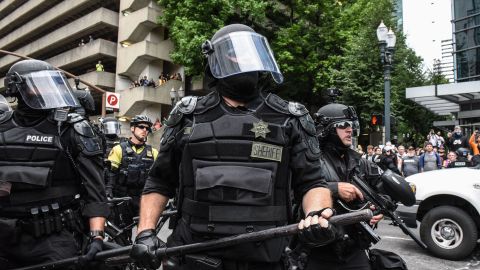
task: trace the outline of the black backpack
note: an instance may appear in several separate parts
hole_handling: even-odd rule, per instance
[[[370,249],[369,252],[370,263],[373,270],[408,270],[406,263],[399,255],[389,251],[377,249]]]

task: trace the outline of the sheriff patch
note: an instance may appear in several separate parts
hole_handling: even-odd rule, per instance
[[[42,135],[27,135],[25,141],[25,143],[44,144],[53,144],[53,140],[54,136]]]
[[[278,146],[264,143],[256,142],[255,141],[252,145],[251,157],[276,161],[280,162],[282,158],[282,153],[283,147]]]

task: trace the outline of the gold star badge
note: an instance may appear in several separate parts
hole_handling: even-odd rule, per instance
[[[257,123],[253,123],[253,127],[254,126],[250,131],[254,132],[255,134],[255,138],[261,137],[266,138],[267,133],[268,133],[272,132],[268,129],[268,124],[261,120]]]

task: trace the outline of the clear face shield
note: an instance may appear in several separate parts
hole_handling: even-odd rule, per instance
[[[119,135],[121,134],[120,123],[116,121],[108,121],[102,123],[102,132],[106,135]]]
[[[7,112],[12,110],[9,103],[3,95],[0,95],[0,113],[2,113]]]
[[[253,32],[243,31],[230,33],[224,36],[210,44],[207,43],[210,48],[207,48],[205,52],[208,56],[209,67],[214,77],[220,79],[233,75],[243,73],[258,71],[270,72],[275,82],[279,83],[283,83],[283,76],[279,69],[268,43],[267,39],[261,35]]]
[[[20,92],[26,104],[31,108],[40,110],[67,107],[74,107],[81,106],[74,94],[64,74],[60,71],[46,70],[44,71],[33,72],[21,76],[24,83],[21,88]]]

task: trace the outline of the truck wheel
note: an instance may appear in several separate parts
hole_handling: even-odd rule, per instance
[[[426,214],[420,225],[420,236],[423,242],[428,246],[428,250],[436,256],[444,259],[455,260],[459,260],[468,256],[475,248],[478,237],[477,229],[473,220],[466,212],[459,208],[451,206],[441,206],[432,209]]]

